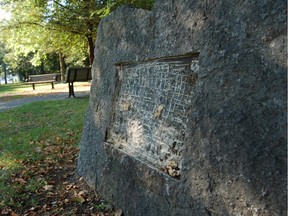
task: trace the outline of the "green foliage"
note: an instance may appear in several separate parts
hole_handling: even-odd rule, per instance
[[[106,205],[105,207],[104,203],[99,203],[101,204],[96,204],[95,207],[97,209],[100,211],[104,211],[106,209]]]
[[[87,48],[88,46],[87,37],[91,37],[95,41],[96,33],[96,28],[100,20],[90,14],[95,10],[95,4],[92,0],[84,2],[89,2],[89,5],[85,4],[79,4],[83,1],[65,1],[63,5],[56,1],[33,0],[19,1],[6,1],[6,10],[10,11],[12,15],[10,20],[5,22],[1,26],[1,39],[10,49],[13,53],[10,57],[10,59],[17,59],[20,55],[25,57],[33,53],[33,58],[29,60],[33,66],[40,66],[48,53],[62,53],[66,58],[66,63],[83,64],[88,55],[87,54]]]
[[[129,4],[133,6],[138,8],[142,8],[147,10],[151,10],[153,6],[154,0],[111,0],[111,2],[113,2],[117,5]]]
[[[154,0],[105,0],[107,1],[100,0],[95,1],[100,5],[102,5],[102,9],[99,10],[98,13],[101,16],[99,17],[104,17],[108,15],[113,11],[115,10],[120,6],[126,4],[133,6],[137,8],[143,8],[141,9],[151,10],[153,6],[154,2]]]
[[[31,68],[46,65],[44,60],[49,60],[49,55],[61,54],[64,58],[66,64],[83,66],[89,59],[91,65],[94,58],[94,43],[96,39],[97,28],[102,18],[106,16],[121,5],[126,4],[145,9],[151,9],[153,5],[154,0],[59,0],[28,0],[22,1],[6,0],[1,2],[2,8],[11,13],[11,19],[1,22],[0,27],[0,42],[4,43],[9,52],[5,56],[5,60],[8,64],[11,70],[16,71],[22,76],[33,73],[39,73],[41,68]]]

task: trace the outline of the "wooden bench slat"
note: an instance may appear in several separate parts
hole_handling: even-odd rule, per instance
[[[61,74],[57,74],[53,73],[55,74],[46,74],[34,75],[30,75],[28,78],[28,82],[25,84],[32,84],[33,90],[35,90],[35,84],[47,83],[51,83],[52,87],[53,90],[54,88],[54,82],[58,81],[57,80],[57,77]]]
[[[75,97],[74,91],[74,87],[73,83],[76,82],[85,82],[91,80],[92,80],[91,67],[68,67],[66,71],[66,78],[65,82],[68,83],[69,91],[69,96],[67,97],[71,97],[71,96]]]
[[[32,83],[37,84],[46,83],[55,82],[55,80],[49,80],[45,81],[34,81],[30,82],[30,81],[26,83],[29,84],[34,84]]]

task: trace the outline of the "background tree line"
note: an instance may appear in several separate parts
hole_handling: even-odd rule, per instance
[[[0,27],[0,72],[18,74],[23,79],[32,74],[50,73],[61,72],[63,80],[65,73],[65,69],[67,65],[79,66],[92,65],[94,58],[94,45],[97,35],[97,28],[102,18],[108,15],[118,7],[124,4],[129,4],[135,7],[147,9],[152,9],[154,0],[27,0],[23,1],[13,0],[1,0],[0,7],[11,13],[11,18],[7,20],[2,20]]]

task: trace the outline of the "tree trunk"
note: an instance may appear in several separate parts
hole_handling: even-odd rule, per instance
[[[60,51],[59,55],[60,69],[61,77],[61,81],[65,81],[65,61],[62,53]]]
[[[8,84],[7,77],[7,71],[5,69],[4,74],[5,84]]]
[[[94,59],[94,41],[93,32],[95,31],[93,22],[90,22],[92,21],[88,19],[86,23],[87,27],[87,31],[88,30],[85,35],[87,39],[88,43],[89,53],[89,58],[90,66],[92,66]],[[95,3],[95,1],[93,0],[84,0],[85,6],[84,4],[84,9],[88,11],[89,11],[90,5],[94,5]]]
[[[2,67],[4,72],[4,76],[5,84],[8,84],[7,77],[7,73],[6,64],[4,63],[3,62]]]
[[[42,59],[41,61],[40,70],[40,74],[45,74],[44,65],[44,63]]]
[[[94,59],[94,42],[93,37],[92,35],[88,35],[87,37],[89,49],[89,56],[90,66],[92,66]]]

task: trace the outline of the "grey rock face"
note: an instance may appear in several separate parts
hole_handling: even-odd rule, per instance
[[[107,200],[123,210],[125,215],[262,215],[286,215],[287,190],[287,124],[287,91],[286,2],[282,0],[233,1],[229,0],[217,1],[160,0],[155,2],[152,12],[123,6],[101,21],[97,35],[90,103],[84,127],[77,169],[78,173]]]

